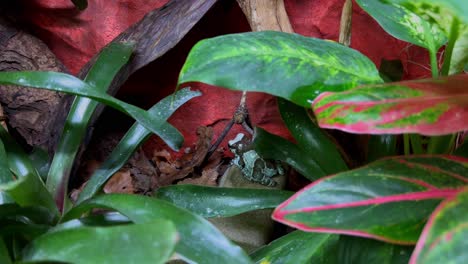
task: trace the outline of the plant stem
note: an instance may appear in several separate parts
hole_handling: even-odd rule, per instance
[[[459,28],[459,21],[455,18],[453,18],[450,30],[450,33],[447,46],[446,46],[443,65],[440,73],[442,77],[443,76],[447,76],[449,74],[450,70],[450,66],[452,58],[454,47],[459,34],[458,30]]]
[[[405,134],[403,135],[404,145],[404,154],[406,155],[410,155],[410,139],[409,134]]]
[[[429,51],[431,67],[432,75],[433,79],[434,78],[438,77],[439,74],[438,67],[437,52]]]
[[[416,134],[410,134],[409,137],[411,144],[412,149],[414,154],[424,154],[424,151],[422,147],[421,136]]]

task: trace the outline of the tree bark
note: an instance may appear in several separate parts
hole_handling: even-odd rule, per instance
[[[290,33],[294,32],[289,20],[289,18],[285,9],[284,0],[236,0],[243,11],[251,27],[252,31],[262,31],[269,30],[280,31]]]

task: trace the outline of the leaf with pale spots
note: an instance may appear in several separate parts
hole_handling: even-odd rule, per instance
[[[302,35],[270,31],[226,35],[201,41],[193,47],[181,71],[178,83],[195,82],[201,82],[236,90],[264,92],[290,100],[297,104],[308,107],[310,103],[316,96],[325,91],[343,91],[361,84],[378,83],[382,81],[374,64],[366,57],[357,51],[334,42],[301,36]]]
[[[357,0],[356,2],[368,13],[376,20],[383,29],[394,37],[419,46],[426,48],[434,53],[447,41],[444,33],[439,27],[439,26],[426,20],[422,17],[402,6],[390,3],[383,3],[377,0]]]
[[[332,128],[354,133],[381,134],[416,133],[426,135],[443,135],[468,130],[468,91],[465,86],[468,81],[468,75],[457,75],[444,78],[400,82],[378,85],[361,86],[346,92],[336,93],[324,93],[316,99],[312,106],[320,126],[324,128]]]
[[[468,159],[451,156],[405,156],[383,159],[361,168],[341,173],[318,180],[307,186],[276,208],[273,214],[275,220],[304,231],[345,234],[371,238],[399,244],[415,244],[421,232],[428,217],[442,200],[452,196],[468,183]]]

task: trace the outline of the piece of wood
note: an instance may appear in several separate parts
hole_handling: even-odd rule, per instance
[[[346,0],[343,6],[342,11],[340,23],[340,27],[339,42],[340,43],[346,46],[349,46],[351,42],[351,36],[352,14],[352,0]]]
[[[28,145],[41,148],[50,152],[52,151],[61,129],[52,129],[56,123],[57,113],[63,112],[65,107],[64,95],[60,93],[44,90],[30,89],[17,86],[0,86],[0,103],[3,107],[5,117],[10,127],[16,130]],[[52,71],[65,72],[66,70],[63,65],[48,48],[42,41],[31,35],[14,27],[6,18],[0,16],[0,71],[20,71],[31,70]]]
[[[288,17],[284,4],[284,0],[236,0],[243,11],[251,27],[252,31],[262,31],[269,30],[280,31],[290,33],[294,32]]]

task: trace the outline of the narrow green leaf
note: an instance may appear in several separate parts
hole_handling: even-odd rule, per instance
[[[313,122],[304,108],[295,105],[283,99],[278,99],[278,105],[283,120],[291,133],[297,142],[297,146],[312,159],[319,165],[326,174],[332,174],[343,171],[346,171],[348,168],[341,156],[336,146],[317,124]]]
[[[316,180],[327,175],[314,159],[310,158],[309,154],[295,144],[281,137],[271,134],[264,130],[256,126],[255,130],[253,143],[256,151],[263,157],[267,159],[280,160],[290,165],[305,177],[312,181]]]
[[[346,234],[373,238],[389,242],[401,244],[412,244],[417,241],[425,221],[441,200],[451,196],[468,183],[468,159],[450,156],[403,156],[379,160],[367,166],[338,174],[318,180],[303,189],[275,209],[273,219],[305,231]]]
[[[44,150],[40,148],[35,147],[29,154],[29,158],[39,174],[42,180],[45,182],[47,178],[47,176],[50,166],[49,154]]]
[[[34,240],[24,251],[23,256],[23,260],[28,261],[59,261],[75,263],[113,263],[165,263],[173,253],[177,240],[177,232],[173,223],[166,220],[155,220],[155,221],[144,223],[110,227],[85,227],[54,232],[46,234]]]
[[[180,74],[178,84],[195,81],[237,90],[264,92],[287,99],[308,108],[316,96],[325,91],[343,91],[361,84],[382,82],[375,65],[367,58],[357,51],[331,41],[305,37],[300,35],[271,31],[262,31],[228,35],[222,36],[201,41],[193,47]]]
[[[227,217],[237,215],[249,211],[270,208],[274,208],[291,196],[294,193],[287,191],[264,189],[223,188],[192,185],[174,185],[160,188],[156,191],[156,197],[170,202],[179,207],[184,208],[203,217]]]
[[[51,164],[46,183],[47,188],[52,192],[59,207],[63,212],[66,197],[69,178],[76,155],[79,150],[83,140],[87,133],[88,124],[98,104],[98,102],[89,98],[77,96],[71,106],[70,111],[65,122],[63,130]],[[133,49],[133,45],[129,43],[112,43],[103,49],[96,61],[85,78],[84,82],[93,87],[96,92],[105,93],[115,76],[123,65],[127,64]]]
[[[291,264],[327,263],[332,263],[325,260],[334,258],[339,235],[327,234],[308,233],[300,231],[295,231],[284,236],[257,250],[251,254],[251,258],[258,264],[272,263]]]
[[[410,261],[411,264],[422,263],[426,264],[445,263],[458,263],[462,264],[468,262],[468,253],[466,249],[468,245],[466,238],[468,235],[468,188],[466,188],[454,197],[447,200],[440,204],[431,216],[426,225]]]
[[[468,158],[468,139],[465,139],[465,142],[455,150],[453,154],[457,156],[459,156],[463,157]]]
[[[17,203],[22,206],[41,206],[49,209],[54,215],[58,215],[58,211],[54,201],[28,157],[21,148],[1,125],[0,127],[0,138],[4,145],[7,154],[8,165],[15,178],[11,174],[2,176],[2,181],[8,180],[0,184],[0,191],[6,193]]]
[[[65,221],[75,218],[95,207],[102,207],[115,210],[121,213],[136,223],[147,223],[159,218],[167,219],[174,223],[180,236],[180,240],[176,248],[176,252],[185,260],[189,262],[210,264],[227,263],[251,263],[251,261],[242,249],[230,241],[210,223],[205,219],[186,210],[175,206],[168,202],[161,200],[143,196],[118,194],[109,194],[95,197],[84,202],[80,205],[72,209],[63,219]]]
[[[356,0],[356,2],[380,24],[384,30],[396,38],[400,39],[405,41],[425,48],[434,53],[447,41],[446,37],[443,31],[435,24],[428,22],[422,17],[416,14],[404,7],[399,5],[387,3],[383,3],[378,0]]]
[[[94,87],[87,84],[81,80],[71,75],[57,72],[32,72],[24,71],[22,72],[0,72],[0,84],[9,85],[20,85],[40,89],[46,89],[87,97],[112,107],[132,117],[142,125],[160,137],[172,148],[176,150],[183,144],[183,136],[171,125],[139,108],[119,100],[103,92],[96,91]]]
[[[400,82],[377,85],[362,86],[346,92],[336,93],[323,93],[314,101],[313,108],[321,127],[338,129],[354,133],[382,134],[415,133],[427,135],[443,135],[468,130],[468,91],[466,87],[468,76],[463,74],[442,78]]]
[[[0,184],[8,183],[8,182],[12,181],[13,177],[13,176],[9,169],[8,161],[5,149],[2,141],[0,138]],[[6,193],[0,190],[0,205],[14,202],[14,200]]]
[[[136,122],[128,131],[101,166],[93,174],[83,190],[80,194],[76,204],[78,204],[90,198],[98,192],[106,181],[124,165],[137,148],[150,136],[151,132],[141,125]],[[165,98],[153,106],[148,112],[151,116],[156,116],[162,120],[166,120],[182,105],[189,100],[197,96],[201,96],[201,92],[193,91],[189,89],[182,89],[176,93]]]

